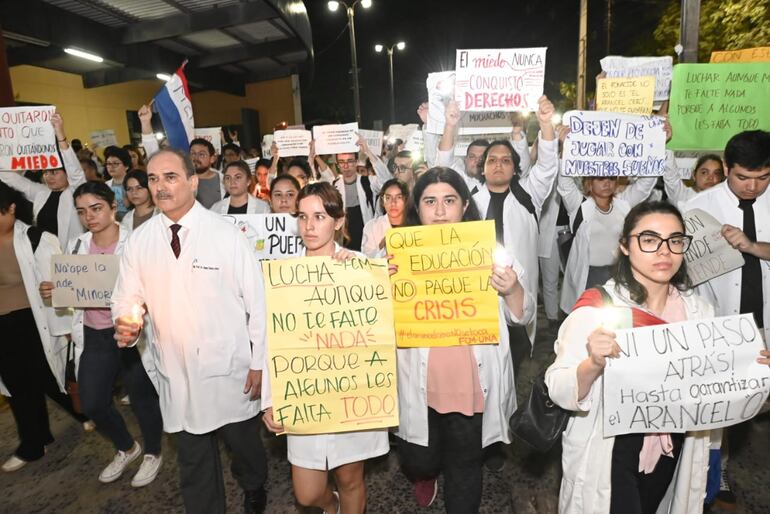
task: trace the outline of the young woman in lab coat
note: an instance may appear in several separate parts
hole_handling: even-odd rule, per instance
[[[499,344],[487,344],[432,348],[427,347],[398,349],[399,436],[403,441],[398,445],[404,471],[415,484],[415,497],[420,506],[429,506],[437,496],[437,476],[443,471],[445,477],[444,496],[446,510],[449,514],[477,512],[481,503],[483,448],[497,442],[510,443],[508,421],[517,406],[507,324],[526,325],[534,315],[536,298],[527,292],[514,269],[520,269],[520,264],[513,263],[509,266],[490,265],[490,283],[499,294]],[[479,213],[464,179],[451,168],[436,167],[427,171],[417,180],[407,207],[407,225],[428,225],[480,220]]]
[[[547,371],[545,379],[551,399],[564,409],[575,411],[562,436],[562,459],[563,472],[558,511],[565,514],[690,514],[702,511],[708,464],[709,431],[688,432],[684,434],[630,434],[614,437],[603,437],[602,375],[608,358],[616,358],[620,352],[614,332],[602,326],[601,308],[586,305],[576,308],[561,325],[555,347],[557,358]],[[638,308],[666,322],[674,322],[713,317],[714,308],[691,291],[683,256],[690,243],[680,211],[666,202],[645,202],[634,207],[625,218],[613,279],[604,285],[615,306]],[[770,352],[763,351],[757,360],[762,364],[770,364]]]
[[[292,466],[292,478],[296,498],[300,504],[324,509],[325,514],[364,514],[366,503],[366,490],[364,478],[364,460],[386,454],[390,450],[386,428],[354,432],[311,435],[287,435],[288,459]],[[360,255],[340,247],[335,241],[335,236],[345,227],[345,211],[341,196],[334,186],[326,182],[316,182],[305,187],[299,194],[297,215],[299,229],[305,248],[303,256],[326,256],[344,260]],[[262,400],[265,413],[263,420],[268,429],[275,433],[283,432],[283,426],[276,423],[273,416],[269,377],[266,371],[263,375]],[[328,470],[333,472],[338,491],[333,491],[328,480]]]
[[[297,210],[297,197],[301,188],[297,179],[290,175],[286,174],[281,174],[273,179],[270,184],[270,204],[272,213],[296,214]]]
[[[2,470],[8,472],[18,470],[28,462],[43,458],[45,447],[54,440],[50,430],[45,397],[50,397],[80,422],[86,422],[88,418],[75,412],[70,398],[64,391],[66,353],[71,321],[68,310],[55,309],[44,302],[38,291],[39,284],[50,277],[52,255],[62,253],[56,236],[33,227],[33,206],[20,192],[0,182],[0,331],[3,335],[0,339],[0,392],[7,397],[16,423],[20,443],[14,453],[2,466]]]
[[[142,456],[142,448],[129,432],[121,415],[115,407],[112,397],[112,390],[118,375],[122,374],[125,387],[130,396],[132,409],[140,425],[145,445],[145,454],[139,469],[130,485],[141,488],[154,480],[162,464],[161,449],[162,421],[157,393],[146,368],[154,369],[154,359],[145,352],[144,363],[137,347],[119,348],[115,342],[113,322],[109,308],[75,309],[72,324],[72,337],[75,344],[76,368],[83,411],[95,422],[97,430],[112,442],[117,452],[113,459],[98,477],[103,484],[118,480],[129,464]],[[117,206],[114,192],[105,183],[87,182],[76,189],[73,195],[78,215],[88,231],[70,242],[68,253],[82,255],[109,254],[120,255],[130,234],[116,223]],[[48,283],[48,296],[54,284]]]

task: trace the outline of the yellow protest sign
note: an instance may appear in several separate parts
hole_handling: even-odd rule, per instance
[[[398,425],[395,342],[393,328],[393,315],[387,261],[380,259],[355,258],[342,262],[325,257],[304,257],[263,262],[267,309],[268,367],[272,390],[273,414],[276,422],[283,424],[287,433],[316,434],[372,429]]]
[[[763,62],[770,62],[770,47],[758,47],[748,49],[729,51],[713,51],[710,60],[711,63],[740,63]]]
[[[644,76],[640,77],[627,77],[605,78],[597,80],[597,88],[596,99],[598,111],[614,112],[647,115],[652,113],[656,82],[656,76]]]
[[[399,347],[431,347],[499,343],[499,317],[498,294],[490,284],[494,250],[496,246],[494,221],[479,221],[392,229],[386,235],[387,252],[395,257],[390,262],[398,266],[398,272],[391,277],[394,305],[396,339]]]

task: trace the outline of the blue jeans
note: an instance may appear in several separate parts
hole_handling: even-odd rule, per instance
[[[121,372],[124,385],[130,397],[132,409],[138,421],[144,440],[145,454],[160,455],[161,448],[162,420],[157,393],[142,364],[138,350],[134,347],[130,348],[119,348],[113,337],[114,328],[98,330],[85,326],[84,331],[84,349],[79,363],[78,380],[82,408],[84,412],[96,425],[98,431],[112,441],[117,450],[128,451],[134,446],[134,439],[129,432],[123,419],[113,403],[113,388],[118,377]]]

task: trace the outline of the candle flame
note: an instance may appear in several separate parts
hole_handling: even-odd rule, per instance
[[[505,267],[510,265],[510,259],[507,251],[502,246],[498,246],[493,253],[493,261],[496,266]]]
[[[143,308],[138,304],[134,304],[131,309],[131,318],[130,316],[132,322],[138,324],[142,324],[143,319],[143,313],[144,315]]]

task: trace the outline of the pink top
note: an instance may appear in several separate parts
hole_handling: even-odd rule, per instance
[[[669,433],[651,433],[645,435],[642,448],[639,455],[639,472],[643,472],[649,474],[653,472],[657,463],[661,456],[673,457],[673,444]],[[666,303],[660,318],[669,323],[673,323],[687,320],[687,316],[684,302],[679,291],[675,288],[671,286]]]
[[[114,327],[110,308],[86,308],[84,314],[84,325],[95,330],[100,330]],[[104,254],[114,254],[118,241],[107,247],[100,247],[96,245],[92,239],[89,248],[89,255]]]
[[[429,353],[427,379],[427,405],[439,413],[450,413],[455,412],[470,416],[476,413],[482,413],[484,409],[484,397],[481,389],[477,362],[473,350],[472,346],[432,347]]]

